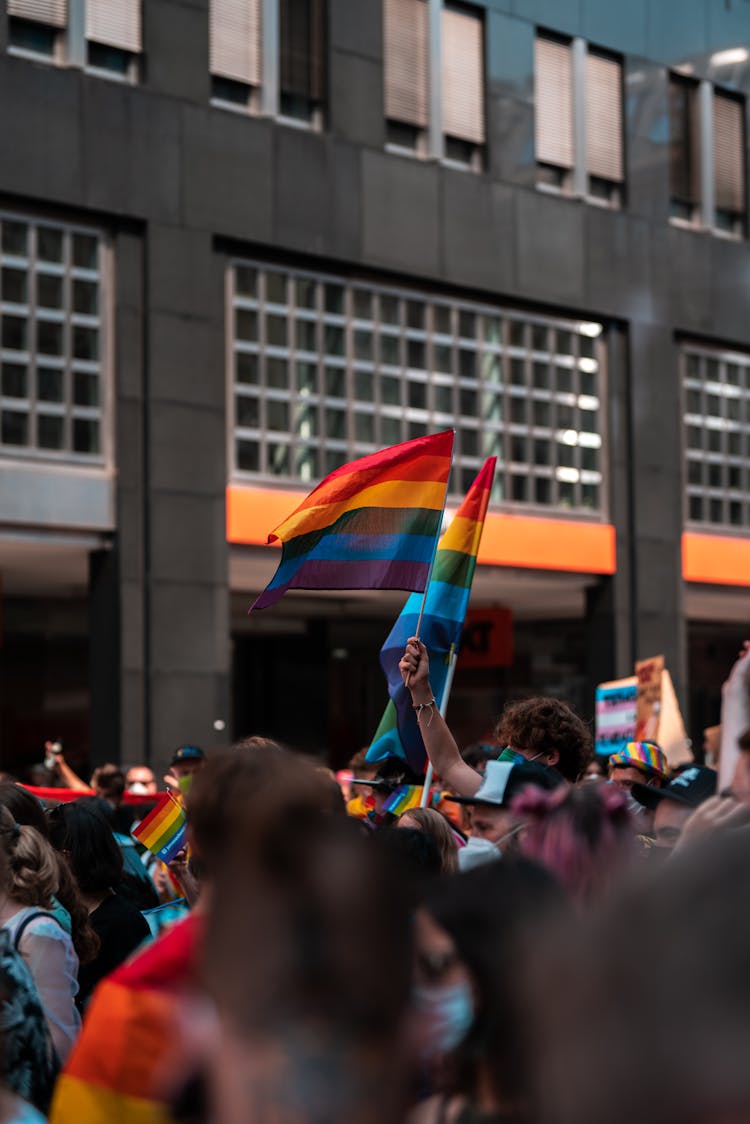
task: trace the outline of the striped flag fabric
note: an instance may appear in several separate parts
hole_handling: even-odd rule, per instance
[[[326,477],[286,520],[268,536],[268,542],[280,541],[282,545],[282,558],[273,579],[252,605],[250,612],[272,606],[288,589],[399,589],[422,592],[426,586],[440,530],[452,460],[454,432],[450,430],[402,443],[344,465]]]
[[[162,862],[168,863],[186,846],[186,818],[183,806],[168,792],[163,795],[149,815],[144,818],[132,832],[133,837]]]
[[[383,804],[383,811],[396,816],[400,816],[411,809],[419,807],[421,801],[422,791],[422,785],[399,785]]]
[[[439,544],[425,602],[420,634],[430,656],[430,679],[439,709],[442,705],[451,654],[458,650],[496,467],[496,456],[486,461],[465,497]],[[381,650],[380,661],[387,680],[390,698],[367,755],[367,761],[375,762],[392,755],[402,756],[417,773],[424,770],[426,754],[409,693],[403,683],[398,665],[409,637],[415,635],[422,603],[421,596],[411,594]]]

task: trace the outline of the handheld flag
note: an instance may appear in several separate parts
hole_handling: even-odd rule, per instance
[[[169,862],[186,846],[186,819],[184,809],[170,793],[165,793],[160,799],[153,810],[132,832],[133,837],[156,857],[165,863]]]
[[[268,543],[278,540],[283,544],[281,562],[269,586],[256,600],[250,611],[262,609],[276,602],[288,589],[400,589],[421,592],[425,589],[440,530],[451,466],[454,432],[450,430],[402,443],[343,466],[327,476],[284,522],[268,536]]]
[[[400,816],[411,809],[419,807],[422,794],[422,785],[399,785],[383,804],[383,811],[396,816]]]
[[[458,648],[471,590],[478,552],[494,476],[496,457],[487,460],[468,492],[438,546],[432,575],[426,595],[420,636],[430,655],[430,679],[439,710],[443,704],[451,656]],[[389,755],[403,756],[414,771],[423,772],[425,762],[425,750],[408,690],[403,683],[398,665],[409,637],[414,635],[423,599],[412,593],[381,650],[380,662],[387,679],[390,698],[367,755],[367,761],[378,761]]]

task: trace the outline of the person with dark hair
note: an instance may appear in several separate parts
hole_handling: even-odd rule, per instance
[[[395,824],[380,830],[373,835],[373,844],[381,853],[399,877],[405,878],[417,888],[442,873],[442,857],[438,844],[432,836],[422,829],[415,827],[398,828]]]
[[[123,862],[120,850],[105,819],[95,807],[82,801],[57,805],[48,816],[50,842],[67,862],[89,911],[91,924],[100,941],[99,952],[93,960],[79,968],[79,983],[78,1006],[83,1011],[96,984],[126,959],[150,934],[149,927],[141,912],[116,890],[122,876]]]
[[[526,1120],[526,1090],[521,1073],[517,1028],[522,1021],[513,981],[528,955],[529,935],[545,927],[565,906],[565,898],[556,881],[545,870],[526,860],[514,858],[490,864],[435,885],[418,911],[415,922],[416,956],[414,1006],[417,1033],[425,1058],[441,1063],[442,1089],[413,1112],[410,1124],[520,1124]]]
[[[208,922],[204,964],[208,992],[215,1003],[217,1017],[208,1058],[209,1114],[212,1124],[261,1120],[287,1124],[318,1121],[330,1124],[395,1124],[405,1116],[409,1054],[406,1021],[409,992],[411,933],[403,881],[370,838],[363,836],[354,820],[312,814],[281,818],[272,803],[260,818],[239,828],[217,882]],[[407,835],[387,828],[374,839]],[[378,981],[370,986],[374,964]]]
[[[536,698],[508,705],[497,727],[498,743],[504,747],[498,760],[512,764],[525,760],[556,769],[568,781],[575,782],[583,772],[592,753],[593,741],[589,728],[565,702],[552,698]],[[429,659],[426,646],[414,636],[408,642],[399,666],[403,680],[410,692],[425,747],[436,772],[454,793],[471,798],[482,784],[482,775],[462,759],[458,747],[437,706],[429,680]]]

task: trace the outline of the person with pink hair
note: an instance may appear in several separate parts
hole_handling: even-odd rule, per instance
[[[518,852],[542,864],[554,874],[575,903],[583,905],[602,895],[630,864],[636,853],[633,821],[628,810],[627,793],[615,785],[604,784],[560,788],[550,791],[528,786],[512,803],[512,812],[524,826],[518,837]]]

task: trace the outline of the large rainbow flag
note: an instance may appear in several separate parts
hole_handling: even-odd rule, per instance
[[[297,509],[268,536],[268,542],[282,542],[282,559],[272,581],[251,607],[251,612],[274,604],[288,589],[396,589],[423,591],[426,586],[441,524],[451,466],[454,432],[449,430],[396,445],[343,466],[324,479]]]
[[[496,457],[490,457],[483,466],[438,545],[432,575],[426,595],[420,635],[430,655],[430,679],[438,707],[442,705],[451,653],[458,650],[495,471]],[[409,637],[415,635],[422,603],[421,596],[411,594],[381,650],[380,662],[387,679],[390,698],[367,755],[367,761],[378,761],[393,754],[405,758],[412,769],[420,773],[425,765],[425,751],[409,692],[403,684],[398,665]]]

